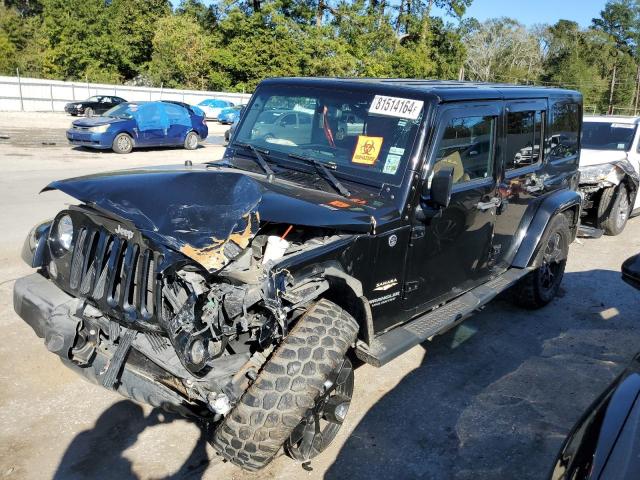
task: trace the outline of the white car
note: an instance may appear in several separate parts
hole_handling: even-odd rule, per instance
[[[596,116],[584,117],[581,145],[580,166],[580,189],[583,196],[583,214],[607,235],[617,235],[622,232],[630,216],[640,213],[640,198],[637,194],[638,190],[640,166],[640,117]]]
[[[207,119],[217,120],[220,113],[223,109],[234,106],[232,102],[226,100],[218,99],[205,99],[198,104],[198,107],[203,110]]]

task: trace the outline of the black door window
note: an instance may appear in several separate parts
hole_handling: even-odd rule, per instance
[[[541,160],[541,147],[543,116],[542,112],[538,111],[524,111],[520,112],[510,112],[507,115],[505,166],[506,170],[510,170],[536,164]]]
[[[461,183],[491,177],[493,173],[493,154],[495,123],[495,117],[489,116],[471,116],[469,117],[453,117],[447,124],[439,143],[434,172],[436,172],[445,166],[452,166],[454,170],[454,183]]]

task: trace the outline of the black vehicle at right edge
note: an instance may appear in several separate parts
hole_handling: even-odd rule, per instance
[[[302,462],[316,456],[333,441],[349,409],[355,379],[350,354],[379,367],[416,345],[450,329],[501,292],[511,288],[514,300],[528,309],[542,307],[554,298],[563,276],[569,245],[575,238],[582,200],[577,191],[582,98],[577,92],[553,89],[417,80],[289,79],[264,80],[251,98],[221,162],[123,171],[52,182],[45,190],[57,189],[81,201],[34,229],[25,241],[22,258],[39,271],[15,282],[13,307],[64,363],[92,381],[134,399],[211,421],[211,444],[227,459],[249,471],[262,468],[282,449]],[[255,129],[274,110],[303,112],[292,125]]]

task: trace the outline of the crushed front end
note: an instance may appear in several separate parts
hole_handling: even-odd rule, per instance
[[[214,242],[207,248],[171,248],[144,235],[131,223],[90,206],[82,205],[60,212],[53,221],[36,226],[25,242],[22,257],[39,272],[18,280],[14,288],[14,309],[44,341],[47,348],[61,358],[64,364],[96,383],[130,398],[185,415],[217,419],[227,413],[250,383],[280,338],[286,335],[288,321],[295,316],[297,310],[319,296],[328,286],[322,279],[312,278],[295,283],[289,274],[272,268],[275,262],[264,262],[268,238],[283,234],[284,225],[272,224],[257,231],[258,214],[254,211],[242,216],[227,239]],[[281,255],[286,257],[341,239],[320,229],[289,228],[288,247]]]

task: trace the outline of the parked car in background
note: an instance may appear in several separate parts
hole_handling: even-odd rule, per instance
[[[640,478],[640,403],[640,353],[638,353],[629,365],[599,397],[592,404],[573,428],[564,443],[557,457],[551,476],[551,480],[589,480],[636,479]],[[640,290],[640,255],[635,255],[623,263],[622,270],[622,280]]]
[[[311,126],[313,115],[305,112],[291,110],[289,111],[278,111],[278,115],[272,116],[268,115],[265,122],[261,118],[257,120],[253,130],[254,136],[263,138],[268,143],[285,143],[293,146],[310,141]],[[268,120],[273,117],[273,121]],[[265,112],[269,114],[272,112]]]
[[[134,147],[183,146],[187,149],[195,149],[200,141],[207,137],[208,129],[203,112],[199,108],[190,106],[181,102],[162,101],[152,102],[129,102],[123,103],[106,112],[103,116],[86,119],[75,120],[66,132],[67,138],[71,144],[101,149],[111,149],[117,153],[130,153]]]
[[[222,124],[227,124],[231,125],[240,115],[241,110],[244,108],[244,105],[234,105],[236,106],[226,108],[221,110],[218,116],[218,122]]]
[[[88,117],[92,117],[96,114],[102,114],[113,107],[127,101],[125,99],[115,96],[92,96],[86,100],[77,102],[73,102],[65,104],[65,112],[73,116],[83,115]]]
[[[231,107],[235,104],[227,100],[217,99],[205,99],[198,104],[198,107],[204,111],[207,119],[217,120],[219,115],[222,110]]]
[[[239,113],[234,119],[233,123],[231,124],[230,128],[225,131],[224,136],[225,143],[228,143],[233,135],[244,111],[245,107],[243,106]]]
[[[638,127],[640,117],[593,116],[584,118],[580,164],[580,189],[583,196],[583,213],[585,222],[603,230],[607,235],[617,235],[622,232],[630,216],[640,213],[640,198],[637,194],[640,181],[640,133]]]

